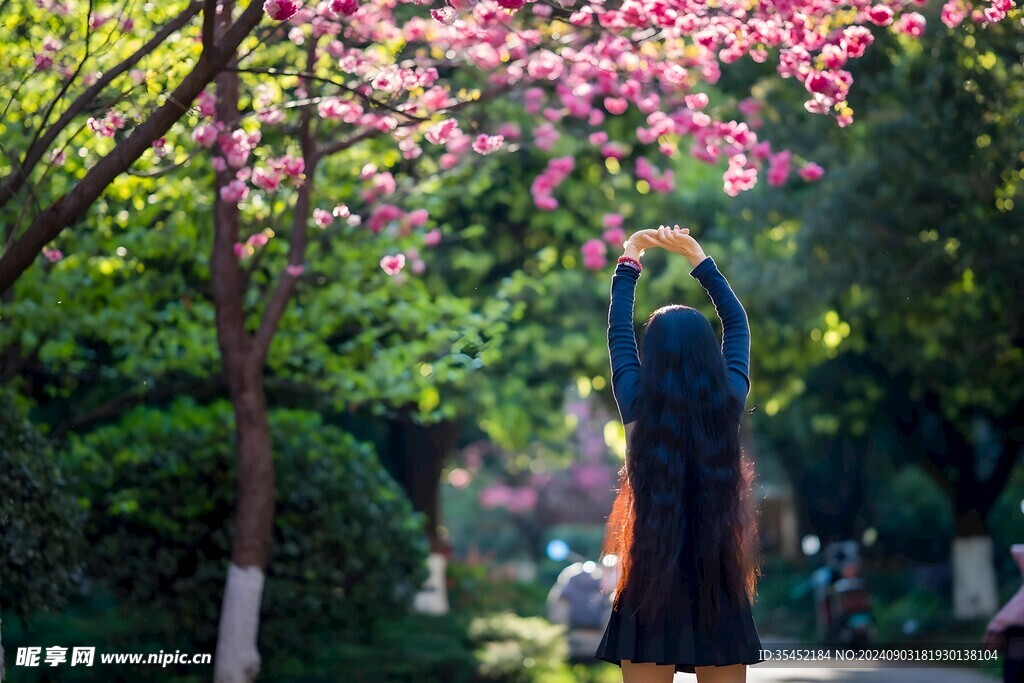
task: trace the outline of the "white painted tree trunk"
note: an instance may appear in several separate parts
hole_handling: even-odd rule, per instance
[[[260,672],[261,660],[257,647],[260,609],[265,575],[257,566],[243,568],[232,563],[229,568],[220,619],[214,666],[214,683],[251,683]]]
[[[440,553],[430,553],[427,561],[430,573],[422,588],[414,597],[413,608],[415,612],[439,615],[447,614],[449,610],[446,575],[446,560],[444,555]]]
[[[953,588],[954,616],[959,619],[968,619],[991,616],[998,608],[998,599],[994,566],[992,560],[992,540],[990,536],[963,536],[953,538]]]

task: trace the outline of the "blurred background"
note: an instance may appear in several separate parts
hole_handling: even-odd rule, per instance
[[[265,681],[616,681],[620,669],[585,656],[604,627],[594,588],[615,569],[600,563],[599,549],[626,443],[610,392],[606,331],[610,277],[621,240],[601,236],[620,219],[626,232],[663,223],[684,224],[717,262],[748,312],[752,338],[752,383],[743,445],[755,461],[764,557],[754,616],[763,640],[979,643],[989,619],[1022,583],[1009,546],[1024,541],[1024,297],[1022,252],[1024,163],[1024,36],[1019,22],[948,30],[929,15],[930,32],[914,43],[883,32],[865,57],[854,62],[853,126],[803,112],[800,85],[771,77],[772,64],[735,63],[723,73],[716,99],[743,108],[761,123],[758,134],[825,169],[821,179],[805,183],[794,173],[731,198],[722,191],[723,167],[680,155],[671,161],[676,189],[664,195],[618,174],[616,162],[569,138],[555,141],[552,153],[576,157],[554,211],[536,211],[529,185],[548,160],[536,150],[485,157],[424,189],[421,202],[445,237],[407,278],[382,276],[372,238],[324,251],[318,266],[336,277],[298,291],[275,339],[265,373],[277,489],[276,516],[258,637]],[[45,671],[10,666],[19,645],[85,644],[106,650],[214,652],[235,500],[234,418],[220,366],[210,293],[208,177],[184,173],[155,180],[135,176],[105,196],[88,219],[98,228],[66,238],[64,259],[26,272],[4,309],[0,341],[0,472],[5,551],[0,603],[9,680],[57,680]],[[637,322],[668,302],[693,305],[718,321],[684,258],[649,249],[637,291]],[[398,164],[398,154],[383,143],[359,148],[340,166],[321,170],[335,194],[352,190],[351,167]],[[158,670],[103,669],[104,680],[208,680],[195,666]],[[100,673],[61,668],[59,680],[87,680]]]

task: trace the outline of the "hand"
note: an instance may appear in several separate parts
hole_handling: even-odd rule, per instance
[[[689,228],[681,228],[675,224],[672,228],[662,225],[656,231],[658,245],[668,250],[681,254],[687,258],[694,267],[705,259],[706,255],[697,241],[689,235]]]
[[[638,230],[632,234],[627,242],[641,250],[647,249],[651,247],[661,247],[657,240],[657,231],[653,227],[649,227],[643,230]]]

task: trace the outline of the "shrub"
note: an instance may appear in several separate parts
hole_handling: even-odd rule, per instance
[[[0,603],[24,619],[34,612],[55,610],[61,607],[77,583],[82,553],[85,549],[83,533],[84,513],[68,490],[67,482],[45,438],[36,431],[16,404],[14,396],[8,390],[0,390],[0,479],[3,489],[0,495],[0,594]]]
[[[227,401],[203,407],[185,397],[162,409],[140,407],[116,423],[72,440],[68,455],[91,512],[86,530],[92,543],[88,572],[113,586],[121,598],[135,605],[171,613],[174,631],[192,633],[195,643],[213,647],[230,550],[231,522],[236,497],[233,414]],[[403,609],[425,579],[427,546],[420,515],[414,512],[402,491],[376,460],[372,447],[323,422],[317,414],[299,411],[271,411],[270,418],[278,495],[274,539],[263,599],[261,637],[270,649],[302,646],[305,629],[318,624],[353,628],[377,616]]]
[[[561,670],[568,656],[568,645],[565,638],[565,626],[554,624],[540,617],[520,617],[510,611],[474,618],[469,627],[469,637],[476,645],[478,680],[496,683],[529,683],[541,676]]]

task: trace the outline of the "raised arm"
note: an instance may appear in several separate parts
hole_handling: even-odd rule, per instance
[[[750,385],[749,373],[750,335],[748,320],[745,311],[725,277],[719,270],[712,257],[706,256],[690,271],[690,275],[699,281],[712,300],[723,329],[722,351],[726,364],[731,384],[736,394],[745,401],[749,393]]]
[[[629,263],[621,263],[616,266],[611,285],[607,335],[611,369],[611,387],[623,424],[627,424],[637,419],[634,410],[641,369],[634,326],[634,305],[636,284],[641,272]]]

